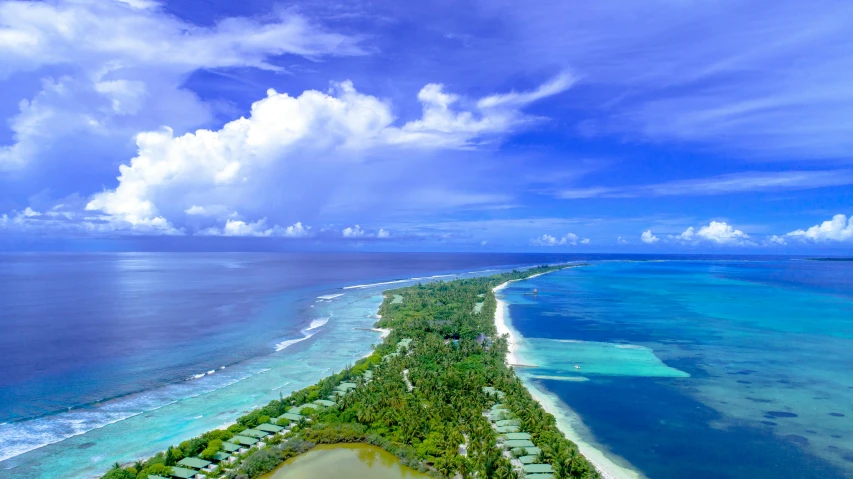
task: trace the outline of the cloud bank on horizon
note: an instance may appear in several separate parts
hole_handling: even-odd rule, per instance
[[[845,80],[852,68],[853,26],[853,5],[822,9],[797,2],[742,1],[711,4],[627,1],[535,3],[472,0],[463,12],[448,1],[402,8],[393,2],[293,5],[279,2],[233,6],[218,12],[202,1],[106,0],[11,0],[0,4],[0,113],[6,121],[0,140],[0,238],[228,237],[319,244],[335,247],[495,250],[602,251],[848,251],[853,244],[853,212],[845,200],[853,190],[853,119],[853,85]]]

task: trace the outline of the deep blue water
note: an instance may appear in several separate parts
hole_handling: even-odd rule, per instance
[[[396,285],[349,289],[342,287],[441,274],[473,272],[567,260],[559,255],[322,253],[236,253],[232,254],[122,253],[114,254],[0,254],[0,477],[53,478],[93,477],[117,461],[131,461],[228,422],[252,408],[314,382],[369,352],[379,335],[370,331],[383,289]],[[333,299],[317,299],[330,294],[339,295]]]
[[[790,260],[764,261],[605,262],[516,283],[505,290],[513,327],[524,337],[521,353],[525,364],[538,364],[540,368],[520,370],[527,379],[559,397],[586,426],[580,433],[584,442],[593,444],[652,479],[685,478],[810,478],[853,477],[853,264]],[[535,287],[541,292],[536,298],[523,295]]]

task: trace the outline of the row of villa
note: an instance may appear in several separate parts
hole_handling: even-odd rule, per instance
[[[211,461],[196,457],[184,458],[171,468],[171,474],[169,478],[150,474],[147,479],[207,479],[220,468],[224,474],[237,460],[238,455],[248,454],[252,449],[258,449],[266,445],[268,441],[278,435],[287,435],[294,426],[304,420],[311,421],[303,412],[310,410],[318,410],[322,408],[335,406],[339,398],[347,394],[358,387],[356,383],[350,382],[341,382],[327,398],[289,408],[285,413],[265,423],[243,431],[224,442],[221,451],[217,452]],[[384,359],[398,355],[411,344],[412,340],[406,337],[398,343],[396,351],[389,354]],[[363,373],[362,378],[365,384],[373,379],[373,371],[369,369]]]
[[[489,410],[483,413],[488,419],[498,434],[498,445],[503,451],[503,455],[508,458],[516,470],[523,474],[524,479],[554,479],[552,465],[537,463],[541,450],[533,444],[531,434],[521,430],[521,421],[507,407],[500,402],[505,398],[505,393],[492,387],[484,387],[483,392],[497,401]]]

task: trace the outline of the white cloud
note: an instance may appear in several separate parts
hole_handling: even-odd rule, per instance
[[[538,119],[521,113],[522,108],[540,99],[557,94],[571,87],[574,80],[567,74],[562,74],[531,92],[502,94],[485,97],[476,102],[467,109],[454,108],[464,100],[457,95],[446,93],[442,84],[428,84],[417,94],[423,110],[421,119],[408,122],[398,129],[394,128],[387,131],[387,142],[391,144],[401,143],[418,144],[426,147],[469,148],[491,140],[494,135],[505,134]]]
[[[853,184],[853,170],[847,169],[817,170],[762,172],[744,172],[703,178],[678,180],[646,185],[638,185],[619,187],[605,187],[601,186],[569,189],[565,189],[554,192],[554,196],[561,199],[612,198],[654,197],[667,196],[711,196],[750,192],[768,192],[792,190],[801,190]]]
[[[353,226],[355,227],[347,227],[342,230],[342,236],[345,238],[355,238],[364,237],[366,234],[364,230],[358,225]]]
[[[683,232],[673,238],[682,241],[689,242],[693,240],[695,235],[695,230],[692,226],[688,228]]]
[[[587,103],[602,106],[588,130],[654,141],[697,141],[713,147],[758,154],[770,159],[813,158],[848,158],[853,144],[853,117],[847,114],[853,107],[853,86],[841,72],[850,71],[850,54],[853,44],[853,5],[846,3],[779,0],[772,9],[755,8],[750,2],[653,1],[549,2],[530,9],[524,2],[480,0],[478,6],[513,29],[516,42],[492,51],[514,67],[529,71],[553,65],[571,65],[583,78]]]
[[[148,218],[135,224],[131,224],[119,218],[106,215],[86,213],[80,206],[59,204],[44,213],[39,212],[30,207],[26,207],[23,211],[14,211],[0,215],[0,229],[8,233],[86,236],[98,236],[118,234],[161,235],[183,235],[183,231],[174,227],[167,221],[161,217]]]
[[[773,245],[783,245],[781,246],[787,245],[787,242],[784,237],[781,237],[777,235],[772,235],[767,239],[767,243]]]
[[[825,221],[818,225],[814,225],[806,230],[801,229],[787,233],[785,236],[790,238],[818,242],[828,242],[833,241],[838,242],[849,241],[853,240],[853,215],[848,219],[844,214],[838,214],[833,216],[831,220]]]
[[[247,223],[241,220],[227,220],[225,224],[221,229],[213,227],[202,230],[196,234],[206,236],[254,237],[281,237],[298,238],[308,236],[310,227],[303,226],[300,221],[291,226],[284,228],[277,225],[270,227],[267,226],[267,218],[263,218],[257,221]]]
[[[293,225],[286,227],[283,232],[282,236],[295,238],[309,236],[310,232],[310,227],[304,225],[300,222],[298,222]]]
[[[28,217],[29,218],[39,216],[42,214],[34,210],[30,207],[28,205],[22,213],[24,217]]]
[[[742,231],[736,229],[724,222],[712,221],[709,225],[701,227],[696,234],[697,237],[719,244],[742,244],[750,237]]]
[[[377,238],[384,239],[390,238],[391,235],[389,231],[382,228],[380,228],[377,234]]]
[[[694,227],[688,227],[685,231],[678,235],[670,235],[668,240],[677,241],[686,244],[709,243],[724,246],[740,246],[755,245],[747,234],[740,230],[734,228],[725,222],[711,221],[708,225],[700,227],[697,231]]]
[[[117,1],[125,4],[132,8],[141,9],[145,9],[157,7],[159,6],[159,2],[152,0],[117,0]]]
[[[397,153],[401,149],[469,148],[492,134],[506,133],[526,119],[524,114],[509,107],[509,101],[483,112],[435,113],[429,103],[424,106],[424,118],[406,123],[401,127],[394,126],[395,118],[388,103],[373,96],[359,93],[350,82],[334,84],[328,94],[310,89],[295,97],[269,89],[266,98],[253,103],[250,117],[233,120],[217,131],[201,130],[176,137],[170,129],[137,134],[138,155],[120,168],[119,185],[114,189],[93,195],[86,209],[113,215],[133,224],[155,217],[176,218],[178,213],[200,213],[199,204],[222,204],[226,210],[244,212],[253,217],[270,216],[273,207],[304,202],[305,175],[321,175],[327,169],[342,177],[342,169],[359,165],[367,155]],[[437,89],[427,86],[425,90],[437,94]],[[448,115],[458,120],[444,122]],[[487,200],[493,201],[497,195],[490,195]],[[484,201],[478,197],[466,201]]]
[[[589,238],[584,238],[582,239],[577,235],[573,233],[568,233],[560,238],[558,238],[548,234],[544,234],[530,241],[531,245],[536,246],[545,246],[549,247],[558,246],[575,246],[579,244],[588,245],[590,242]]]
[[[179,132],[211,121],[210,108],[194,94],[182,88],[186,77],[195,70],[234,67],[252,67],[275,71],[284,70],[270,59],[287,53],[314,58],[330,55],[359,55],[364,53],[354,38],[326,31],[290,11],[264,22],[240,18],[226,18],[211,27],[201,27],[187,23],[157,7],[159,3],[147,0],[50,0],[39,2],[13,0],[0,3],[0,82],[18,73],[24,81],[3,84],[5,95],[31,95],[31,84],[41,82],[42,88],[34,97],[21,101],[19,114],[9,120],[14,142],[0,147],[0,171],[24,167],[56,143],[88,156],[93,154],[91,145],[109,144],[119,149],[138,131],[169,124]]]
[[[206,205],[205,206],[193,205],[183,211],[189,216],[213,217],[217,218],[232,217],[238,216],[237,214],[230,210],[226,205]]]
[[[651,231],[652,230],[645,230],[641,235],[641,241],[646,244],[653,244],[658,242],[659,238],[653,235]]]
[[[624,245],[629,243],[628,241],[622,238],[622,236],[618,236],[616,242],[619,245]]]

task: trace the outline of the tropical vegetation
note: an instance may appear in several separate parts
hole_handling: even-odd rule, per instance
[[[278,467],[280,463],[319,444],[362,442],[374,444],[398,456],[405,465],[442,477],[509,479],[524,476],[516,456],[527,454],[524,448],[514,454],[500,447],[504,439],[487,412],[492,408],[513,418],[512,424],[526,432],[538,453],[526,461],[546,465],[551,474],[532,477],[599,479],[599,473],[557,429],[555,418],[542,409],[506,362],[507,338],[498,337],[493,318],[498,303],[492,289],[502,283],[552,271],[560,267],[544,266],[486,277],[422,284],[384,292],[387,298],[380,307],[376,327],[392,329],[389,335],[373,354],[307,388],[299,390],[246,414],[225,430],[212,431],[174,446],[145,461],[112,469],[103,479],[147,479],[149,474],[169,477],[169,468],[188,457],[215,458],[226,441],[248,429],[275,422],[287,428],[205,474],[215,478],[224,475],[231,479],[253,479]],[[313,409],[295,408],[325,398],[334,398],[334,406]],[[300,411],[300,420],[277,419],[289,411]],[[341,389],[348,382],[356,386]],[[498,391],[501,397],[485,391]]]

